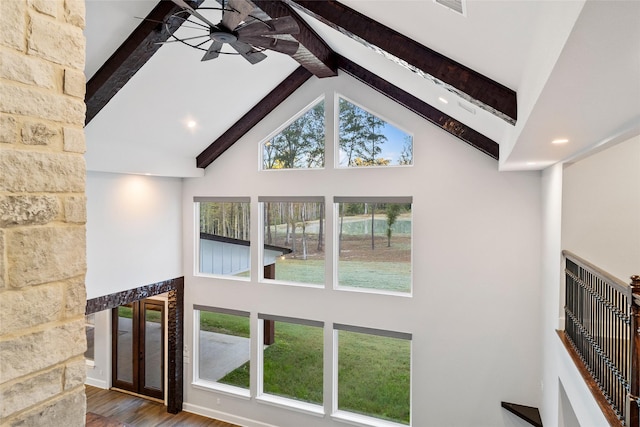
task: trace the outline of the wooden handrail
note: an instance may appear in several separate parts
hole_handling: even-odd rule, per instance
[[[562,253],[564,257],[571,260],[578,265],[588,270],[601,279],[617,289],[619,292],[628,293],[629,297],[631,292],[630,285],[598,267],[568,250],[563,250]]]

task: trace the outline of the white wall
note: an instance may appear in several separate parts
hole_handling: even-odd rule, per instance
[[[543,395],[540,408],[543,424],[547,427],[566,426],[566,419],[572,419],[569,415],[574,416],[585,426],[604,426],[608,424],[597,404],[558,336],[556,330],[564,328],[563,315],[562,259],[561,254],[562,249],[561,236],[563,188],[563,164],[557,164],[543,171],[542,180],[542,287],[542,303],[540,321],[542,329],[542,375],[541,384]]]
[[[628,283],[629,275],[640,273],[640,247],[636,244],[640,239],[640,144],[640,137],[636,137],[568,165],[557,164],[544,171],[542,181],[542,209],[543,237],[542,286],[543,378],[544,390],[541,411],[544,425],[550,427],[568,425],[577,421],[582,425],[609,425],[558,337],[555,330],[564,328],[564,314],[562,308],[564,304],[561,250],[568,249]]]
[[[87,268],[86,285],[88,299],[138,287],[182,276],[182,210],[181,206],[182,184],[181,179],[93,172],[88,172],[86,189],[87,199]],[[87,384],[105,388],[111,385],[111,353],[110,330],[111,326],[110,311],[96,313],[95,336],[95,367],[87,369]]]
[[[562,237],[563,248],[571,251],[628,283],[631,275],[640,274],[640,184],[640,135],[618,144],[566,167],[564,174]]]
[[[182,234],[181,179],[93,172],[87,172],[87,259],[88,269],[86,281],[88,299],[182,276]]]
[[[491,427],[525,425],[499,407],[502,400],[538,407],[540,396],[540,321],[540,292],[540,173],[499,173],[497,162],[346,76],[308,82],[208,168],[203,178],[185,180],[183,193],[184,241],[184,266],[186,286],[185,345],[193,349],[193,303],[249,311],[255,328],[257,312],[324,321],[329,333],[332,322],[412,333],[412,425],[417,426]],[[251,196],[252,235],[258,234],[258,196],[296,196],[300,195],[324,196],[331,210],[332,196],[413,196],[413,297],[399,297],[324,289],[258,284],[257,279],[258,266],[253,264],[251,280],[247,282],[193,276],[195,234],[194,196]],[[355,170],[333,170],[332,135],[328,135],[326,169],[307,171],[259,171],[259,142],[326,91],[329,97],[334,90],[369,108],[383,118],[414,134],[414,166],[409,168],[375,168]],[[331,394],[325,391],[325,417],[314,416],[190,386],[193,366],[188,352],[185,375],[185,408],[244,425],[307,427],[345,425],[330,418]],[[332,258],[330,239],[334,225],[331,215],[327,215],[327,260]],[[256,355],[259,342],[253,334],[251,351]],[[252,245],[252,263],[257,264],[257,245]],[[330,340],[326,340],[325,359],[331,358]],[[255,366],[252,362],[252,391],[256,387]],[[331,371],[325,373],[325,386],[331,382]],[[330,113],[334,106],[330,103],[325,107]]]

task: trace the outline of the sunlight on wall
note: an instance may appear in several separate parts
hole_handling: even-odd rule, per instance
[[[119,186],[116,188],[113,201],[115,203],[114,208],[122,214],[130,219],[141,219],[153,211],[156,205],[157,195],[156,196],[157,188],[152,184],[151,179],[144,176],[134,175],[129,175],[122,178]]]

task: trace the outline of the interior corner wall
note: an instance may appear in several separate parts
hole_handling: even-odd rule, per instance
[[[87,299],[94,298],[182,276],[182,211],[181,205],[182,179],[94,172],[87,172]]]
[[[564,413],[570,409],[561,405],[570,405],[572,414],[585,426],[608,425],[607,421],[555,331],[563,328],[563,318],[562,307],[564,303],[562,283],[562,245],[561,238],[562,232],[563,180],[564,174],[563,165],[559,163],[544,170],[542,176],[542,227],[541,298],[542,302],[540,319],[542,338],[542,375],[541,380],[542,398],[540,408],[543,425],[547,427],[565,426]]]
[[[183,192],[185,297],[185,345],[190,353],[194,347],[193,304],[198,304],[251,312],[253,327],[257,322],[257,312],[323,321],[329,334],[333,323],[346,324],[412,333],[412,426],[500,427],[522,425],[499,406],[502,400],[539,407],[540,355],[540,174],[536,172],[499,173],[497,162],[342,73],[337,79],[311,79],[207,168],[203,178],[186,179]],[[257,279],[257,245],[252,245],[252,270],[249,282],[194,275],[195,221],[194,196],[251,196],[252,234],[258,232],[258,196],[323,196],[329,205],[333,196],[413,196],[413,294],[411,298],[334,290],[330,284],[323,289],[261,284]],[[331,159],[323,170],[259,171],[260,141],[324,93],[328,99],[336,92],[368,108],[388,121],[414,134],[414,167],[334,169]],[[193,358],[185,356],[185,409],[247,426],[324,427],[345,425],[330,416],[331,402],[325,402],[326,415],[321,417],[262,403],[255,398],[247,399],[193,386]],[[253,369],[259,342],[252,333]],[[330,242],[332,219],[327,216],[327,246]],[[325,359],[331,360],[331,348],[325,347]],[[326,151],[335,152],[332,144]]]
[[[640,194],[640,136],[636,136],[574,163],[566,166],[564,173],[562,233],[562,247],[574,253],[625,282],[630,284],[630,276],[640,274]]]
[[[564,404],[571,405],[571,414],[583,425],[608,425],[606,419],[557,335],[556,330],[565,328],[562,308],[564,304],[561,250],[566,249],[600,267],[624,281],[628,281],[630,274],[640,274],[640,247],[636,244],[640,239],[640,143],[640,137],[635,137],[568,165],[557,164],[545,170],[542,177],[542,308],[541,315],[543,348],[542,361],[542,377],[543,395],[541,409],[543,424],[550,427],[563,426],[566,421]]]

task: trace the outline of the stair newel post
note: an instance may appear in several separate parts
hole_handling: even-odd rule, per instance
[[[639,274],[631,277],[631,290],[632,294],[631,303],[631,307],[630,330],[632,335],[630,338],[631,364],[630,387],[630,391],[627,397],[627,413],[626,426],[631,426],[635,427],[640,425],[640,353],[640,278]]]

